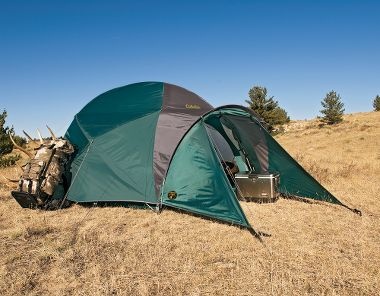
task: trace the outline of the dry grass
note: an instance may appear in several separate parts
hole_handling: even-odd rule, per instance
[[[278,137],[279,142],[321,181],[329,189],[344,202],[363,210],[363,217],[358,216],[343,208],[332,205],[310,204],[281,199],[273,204],[242,204],[250,221],[258,230],[272,234],[270,238],[264,238],[265,246],[252,237],[248,231],[169,210],[158,215],[148,210],[120,208],[86,208],[78,206],[55,212],[32,211],[20,208],[8,193],[12,185],[1,181],[0,188],[0,295],[230,295],[377,295],[380,290],[380,190],[379,185],[380,165],[380,113],[346,115],[346,121],[337,126],[320,128],[308,121],[307,128],[294,130]],[[17,178],[17,172],[12,168],[1,172],[12,178]]]

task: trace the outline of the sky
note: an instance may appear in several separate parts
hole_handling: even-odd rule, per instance
[[[329,91],[334,90],[340,95],[347,113],[371,111],[373,98],[380,93],[380,1],[257,1],[253,0],[185,1],[80,1],[36,0],[32,1],[0,0],[0,111],[5,108],[8,113],[6,125],[14,127],[17,135],[24,129],[35,137],[37,127],[47,136],[46,123],[59,135],[63,135],[77,112],[98,95],[113,88],[141,81],[162,81],[178,85],[197,93],[215,107],[227,104],[237,104],[244,105],[250,88],[257,85],[266,87],[269,95],[274,97],[293,119],[309,119],[320,115],[321,101]]]

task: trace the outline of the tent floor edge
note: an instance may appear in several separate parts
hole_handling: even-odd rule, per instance
[[[222,224],[227,224],[242,229],[246,229],[256,238],[261,242],[264,243],[261,237],[271,237],[271,234],[265,233],[260,231],[256,231],[251,225],[244,225],[240,224],[230,221],[220,219],[213,217],[207,216],[203,214],[191,211],[178,207],[174,207],[174,206],[163,203],[162,206],[162,210],[165,208],[173,211],[189,215],[203,219],[211,221],[215,221]]]
[[[86,208],[90,207],[107,208],[107,207],[112,208],[118,208],[116,207],[123,208],[140,209],[145,208],[150,210],[154,210],[152,211],[157,213],[156,208],[158,205],[158,203],[154,203],[142,201],[128,201],[124,200],[106,201],[86,201],[74,202],[68,199],[70,201],[82,207]]]

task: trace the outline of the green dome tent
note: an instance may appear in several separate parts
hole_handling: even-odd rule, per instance
[[[241,155],[241,149],[235,145],[237,140],[244,149],[247,157],[257,173],[279,172],[281,176],[280,193],[310,198],[344,205],[325,189],[300,166],[269,134],[252,111],[242,106],[223,106],[215,109],[196,94],[178,86],[160,82],[142,82],[114,89],[100,95],[87,104],[75,117],[67,131],[65,136],[76,148],[76,155],[71,166],[72,180],[66,197],[73,202],[136,202],[160,206],[164,205],[246,227],[252,229],[242,209],[234,191],[222,167],[220,151],[226,151],[238,160]]]

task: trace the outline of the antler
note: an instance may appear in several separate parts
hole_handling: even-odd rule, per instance
[[[32,142],[34,142],[34,141],[29,134],[28,134],[23,130],[24,135]]]
[[[48,125],[46,125],[46,126],[49,131],[51,135],[53,140],[56,140],[57,139],[55,135]]]
[[[40,144],[44,144],[44,141],[43,140],[40,132],[38,128],[37,131],[40,141]]]
[[[11,140],[14,146],[14,148],[15,148],[23,152],[28,155],[32,160],[33,156],[30,152],[16,144],[10,133],[9,135]]]

